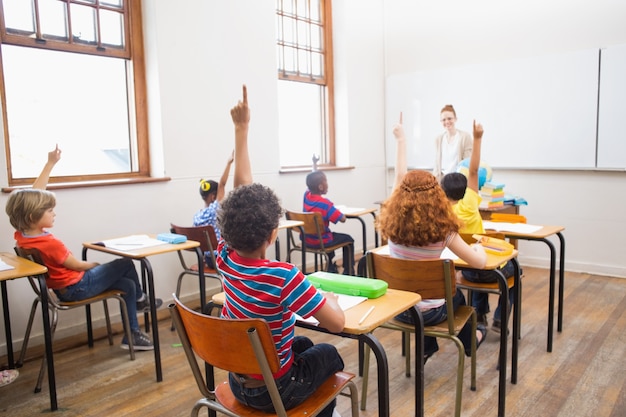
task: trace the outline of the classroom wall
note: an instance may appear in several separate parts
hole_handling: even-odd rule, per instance
[[[459,67],[476,64],[541,56],[604,47],[626,43],[626,3],[614,0],[584,1],[553,0],[548,2],[539,0],[508,2],[493,0],[465,1],[461,0],[433,1],[396,0],[384,3],[385,77],[395,74]],[[626,202],[626,172],[593,170],[500,170],[494,170],[494,180],[506,184],[505,191],[524,197],[529,204],[521,208],[521,213],[527,216],[530,223],[563,225],[566,242],[566,269],[571,270],[626,277],[626,243],[622,235],[626,228],[626,222],[621,209]],[[544,243],[520,242],[520,260],[522,265],[547,266],[547,247]],[[462,108],[456,108],[459,119],[458,128],[471,132],[472,118],[480,119],[480,115],[465,114]],[[534,137],[546,134],[533,128],[533,120],[527,120],[526,124],[509,128],[526,131]],[[498,145],[489,141],[489,126],[485,125],[483,149]],[[432,123],[439,125],[439,114],[432,114]],[[523,108],[510,108],[510,112],[524,112]],[[388,172],[388,187],[393,181],[392,173]]]
[[[275,40],[275,0],[207,0],[151,0],[143,2],[146,50],[148,65],[150,130],[154,176],[170,176],[171,181],[160,183],[65,190],[56,191],[58,202],[55,226],[52,230],[80,258],[82,242],[137,233],[156,233],[168,230],[170,222],[190,226],[194,213],[203,206],[197,191],[200,178],[218,180],[234,144],[234,130],[229,111],[241,97],[241,85],[247,83],[251,115],[249,139],[254,180],[274,188],[285,208],[300,210],[306,173],[279,174]],[[338,145],[342,152],[341,163],[353,169],[328,172],[329,188],[328,197],[338,203],[367,208],[385,195],[384,143],[383,138],[384,110],[382,4],[368,0],[369,7],[360,7],[366,2],[339,2],[335,10],[338,114]],[[19,348],[34,295],[26,280],[8,282],[13,334],[15,347]],[[174,291],[180,265],[176,254],[166,254],[149,258],[155,271],[156,293],[166,304]],[[84,314],[79,311],[61,313],[57,335],[84,332]],[[0,251],[13,252],[13,231],[6,217],[0,223]],[[348,221],[335,229],[353,235],[360,248],[360,222]],[[197,281],[188,276],[183,287],[183,296],[197,296]],[[41,342],[41,323],[38,315],[31,344]],[[113,258],[91,252],[88,258],[104,262]],[[0,170],[0,183],[7,185],[5,160]],[[4,337],[0,337],[0,356],[5,352]],[[369,243],[373,245],[373,228],[368,226]],[[0,194],[0,205],[5,206],[7,194]],[[102,318],[100,306],[94,308],[95,317]],[[3,321],[0,321],[0,334],[4,334]],[[45,154],[49,149],[36,150]]]

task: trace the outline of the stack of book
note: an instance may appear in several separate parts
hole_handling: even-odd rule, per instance
[[[482,201],[479,208],[494,208],[503,207],[505,198],[504,188],[504,184],[497,183],[491,182],[486,182],[480,190],[480,196],[482,197]]]

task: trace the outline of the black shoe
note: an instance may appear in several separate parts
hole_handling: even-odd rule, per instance
[[[139,351],[153,350],[154,348],[153,344],[148,335],[138,330],[133,332],[132,331],[133,345],[134,350]],[[122,349],[129,350],[129,345],[125,335],[122,340],[121,347]]]
[[[337,263],[333,263],[328,266],[327,272],[332,273],[338,273],[338,268],[336,264]]]
[[[486,328],[488,324],[487,315],[488,314],[478,314],[477,312],[477,324],[483,324]]]
[[[150,311],[150,305],[149,298],[146,295],[142,301],[137,301],[137,312],[140,313],[145,313]],[[158,298],[155,299],[155,303],[156,309],[157,309],[161,307],[163,303],[162,299]]]
[[[495,319],[494,318],[492,325],[492,330],[497,333],[500,334],[501,332],[501,320]],[[507,328],[507,336],[509,335],[509,331]]]

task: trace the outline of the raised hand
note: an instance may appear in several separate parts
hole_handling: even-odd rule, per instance
[[[234,123],[236,127],[245,127],[249,124],[250,118],[250,111],[248,105],[247,93],[247,89],[246,85],[243,85],[243,100],[238,101],[237,105],[231,109],[231,116]]]
[[[481,139],[484,132],[482,125],[480,123],[476,123],[476,120],[474,120],[473,123],[473,135],[474,139]]]
[[[55,149],[49,152],[48,155],[48,163],[55,164],[61,159],[61,151],[58,146],[58,144],[56,144]]]
[[[403,127],[403,116],[401,111],[400,114],[399,123],[394,126],[393,131],[394,136],[397,140],[404,139],[405,135]]]

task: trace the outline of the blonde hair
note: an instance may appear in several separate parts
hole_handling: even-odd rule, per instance
[[[6,212],[9,217],[10,222],[13,227],[20,232],[24,232],[30,228],[42,218],[46,210],[55,207],[56,201],[54,193],[46,190],[34,189],[20,189],[12,192],[9,196],[6,206]]]
[[[454,213],[444,192],[433,175],[425,171],[414,170],[407,173],[400,184],[383,204],[377,220],[377,227],[382,235],[397,244],[408,246],[423,246],[445,240],[450,234],[458,232],[462,223]]]

